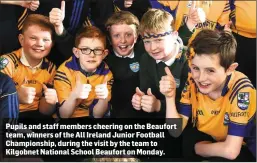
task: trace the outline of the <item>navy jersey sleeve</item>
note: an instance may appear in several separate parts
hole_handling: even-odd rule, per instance
[[[4,74],[0,73],[0,118],[18,118],[19,110],[18,96],[16,90],[15,86],[11,78],[8,76]]]

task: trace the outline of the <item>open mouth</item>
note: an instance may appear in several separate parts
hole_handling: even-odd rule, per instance
[[[125,45],[121,45],[123,46],[118,46],[121,51],[126,51],[127,50],[129,46]]]
[[[33,49],[33,51],[38,52],[43,52],[45,50],[37,49]]]
[[[207,89],[211,84],[202,83],[198,82],[199,87],[203,89]]]

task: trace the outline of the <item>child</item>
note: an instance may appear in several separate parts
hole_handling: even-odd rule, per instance
[[[218,33],[211,30],[202,30],[192,42],[190,46],[190,50],[192,57],[189,65],[191,69],[187,84],[183,90],[180,107],[177,111],[175,103],[175,95],[176,85],[172,74],[169,69],[165,68],[167,75],[162,77],[160,84],[160,90],[166,97],[166,108],[167,106],[166,118],[183,118],[183,130],[191,116],[196,127],[185,132],[183,142],[186,146],[185,156],[189,157],[191,161],[194,159],[199,159],[197,161],[209,159],[213,161],[221,161],[223,158],[231,160],[237,159],[237,161],[241,161],[242,157],[246,161],[250,161],[253,157],[248,150],[243,144],[243,140],[251,151],[255,154],[256,142],[254,134],[255,126],[254,122],[256,110],[256,91],[247,77],[243,74],[235,70],[238,64],[234,62],[236,50],[236,42],[233,36],[229,33],[224,32]],[[201,158],[197,155],[204,157],[211,157],[209,158]]]
[[[19,36],[19,40],[22,47],[18,50],[6,55],[1,56],[0,60],[1,60],[0,66],[2,72],[10,76],[13,80],[16,86],[18,94],[19,100],[20,118],[24,118],[28,117],[31,118],[41,116],[38,111],[45,114],[51,114],[55,110],[55,106],[57,102],[56,90],[46,87],[52,84],[53,78],[55,74],[55,65],[44,58],[49,54],[53,44],[52,36],[54,31],[53,25],[50,23],[48,18],[41,15],[33,14],[28,16],[24,22],[22,32]]]
[[[167,12],[163,10],[157,9],[150,9],[144,15],[141,20],[140,27],[140,33],[142,36],[145,48],[148,54],[144,55],[143,56],[140,62],[140,89],[137,87],[136,92],[133,96],[132,101],[133,106],[136,110],[140,110],[137,115],[141,117],[164,118],[166,110],[165,101],[165,97],[160,93],[159,88],[159,81],[165,72],[163,67],[168,66],[175,75],[177,87],[177,94],[180,94],[183,88],[187,78],[188,68],[185,53],[184,55],[185,49],[183,48],[183,44],[176,31],[174,31],[173,24],[174,23],[172,15]]]
[[[113,79],[112,74],[107,65],[102,60],[107,56],[108,52],[106,48],[106,38],[104,34],[97,28],[92,26],[93,27],[87,27],[81,30],[77,35],[75,41],[75,46],[73,50],[74,55],[69,59],[62,64],[57,71],[56,75],[54,79],[54,86],[57,91],[58,97],[61,104],[58,115],[62,118],[66,118],[89,117],[100,118],[104,116],[104,115],[109,116],[109,108],[108,103],[111,98],[111,90]]]
[[[131,99],[134,93],[135,89],[139,84],[139,71],[140,69],[139,62],[142,55],[145,51],[142,43],[136,43],[138,38],[138,31],[139,21],[136,16],[127,11],[120,11],[115,13],[108,19],[106,23],[106,27],[109,32],[109,37],[112,47],[109,54],[106,59],[106,61],[110,68],[114,76],[114,83],[112,89],[112,97],[111,102],[112,106],[112,110],[111,117],[130,117],[134,110],[127,106],[131,106]]]

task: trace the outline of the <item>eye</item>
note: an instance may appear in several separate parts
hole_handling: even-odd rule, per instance
[[[131,37],[133,35],[131,33],[127,33],[126,35],[127,37]]]
[[[30,37],[31,40],[36,40],[36,37]]]
[[[208,69],[207,72],[210,73],[214,73],[215,71],[211,69]]]
[[[114,34],[113,37],[115,38],[119,38],[121,36],[118,34]]]
[[[155,41],[160,42],[164,39],[158,39]]]
[[[199,68],[194,66],[195,67],[192,67],[193,70],[198,71],[199,71]]]
[[[144,44],[149,44],[151,42],[148,40],[144,40],[144,42],[143,40]]]
[[[50,39],[43,39],[44,42],[46,42],[50,41]]]

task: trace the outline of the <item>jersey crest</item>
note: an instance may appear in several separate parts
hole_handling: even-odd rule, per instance
[[[129,65],[131,70],[134,72],[138,72],[139,71],[139,67],[140,67],[138,62],[134,62],[136,63],[133,63]]]
[[[9,62],[7,58],[1,57],[0,58],[0,70],[4,69],[7,65]]]
[[[249,92],[240,92],[239,94],[238,92],[237,99],[238,97],[237,101],[238,100],[237,104],[240,109],[245,110],[248,108],[249,102]]]

